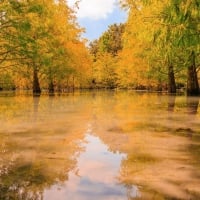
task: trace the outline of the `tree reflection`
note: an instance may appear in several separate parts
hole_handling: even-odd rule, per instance
[[[155,194],[156,199],[172,198],[177,199],[196,199],[192,192],[200,186],[199,176],[195,167],[191,164],[194,157],[188,151],[188,146],[192,141],[171,132],[180,127],[185,131],[189,127],[199,130],[197,110],[198,110],[198,103],[197,98],[187,99],[188,114],[185,113],[186,105],[184,97],[159,95],[159,101],[156,94],[141,94],[122,92],[108,94],[109,92],[101,94],[101,92],[87,95],[79,95],[60,97],[50,97],[30,98],[20,97],[13,99],[6,99],[5,103],[2,98],[0,108],[2,115],[6,117],[8,125],[4,129],[0,126],[0,199],[38,200],[48,198],[44,193],[49,189],[49,195],[54,194],[54,187],[65,188],[65,183],[71,184],[71,188],[76,184],[76,191],[85,186],[88,182],[83,181],[81,186],[74,182],[70,182],[72,171],[81,170],[78,166],[78,155],[85,148],[79,144],[84,139],[84,132],[88,124],[88,134],[96,135],[106,146],[106,150],[98,149],[98,145],[93,144],[94,150],[90,150],[89,154],[93,155],[95,161],[96,157],[95,150],[100,150],[99,154],[111,161],[111,168],[114,161],[108,157],[107,151],[111,151],[111,157],[114,158],[114,154],[121,154],[125,155],[122,160],[118,177],[117,178],[119,185],[125,186],[125,194],[129,200],[137,197],[143,199],[153,199]],[[85,172],[85,177],[96,173],[96,162],[94,162],[94,169],[91,174],[91,165],[82,156],[82,163],[85,167],[87,162],[89,168]],[[31,123],[34,117],[39,123],[34,123],[34,128]],[[103,172],[98,174],[100,180],[106,173]],[[106,168],[100,168],[104,171],[111,172]],[[198,153],[196,146],[193,154]],[[195,115],[196,121],[189,114]],[[174,112],[171,116],[168,112]],[[79,180],[76,173],[73,174]],[[197,192],[197,200],[200,197]],[[166,121],[170,115],[171,119]],[[177,109],[175,110],[175,100]],[[183,184],[187,181],[187,185]]]
[[[176,97],[175,95],[169,95],[168,98],[168,111],[170,112],[174,112],[175,103]]]
[[[8,199],[27,200],[39,200],[43,199],[43,193],[45,189],[55,184],[61,184],[68,180],[68,172],[75,168],[76,164],[76,153],[82,150],[75,141],[81,138],[81,135],[71,136],[63,140],[58,140],[56,136],[48,137],[48,134],[33,136],[34,132],[29,131],[28,135],[24,137],[23,135],[14,138],[10,137],[4,138],[4,142],[1,138],[0,142],[6,144],[1,147],[0,172],[0,199],[4,200]],[[31,135],[31,140],[29,139]]]
[[[38,96],[33,96],[33,121],[36,122],[37,122],[38,114],[39,105],[40,99],[40,95],[36,95]]]
[[[157,97],[154,95],[145,94],[142,96],[127,96],[120,93],[121,97],[116,96],[117,101],[111,101],[106,102],[105,110],[98,113],[98,121],[96,120],[96,127],[95,132],[105,144],[109,146],[109,150],[113,152],[118,152],[126,154],[126,158],[122,160],[119,179],[127,188],[127,199],[133,199],[137,197],[140,199],[163,199],[167,198],[172,199],[196,199],[200,197],[200,195],[192,193],[191,188],[200,186],[200,182],[196,176],[191,177],[190,174],[196,174],[198,173],[195,167],[187,163],[193,159],[192,155],[188,155],[188,142],[187,138],[175,135],[171,131],[184,122],[184,126],[189,126],[190,122],[185,114],[185,98],[179,98],[177,102],[177,110],[170,120],[168,124],[166,124],[166,120],[169,115],[166,111],[166,107],[169,112],[174,112],[175,108],[176,96],[159,96],[159,102],[157,101]],[[137,195],[132,195],[131,186],[140,186]],[[197,107],[197,102],[189,104],[187,104],[193,107],[193,114],[196,113]],[[112,108],[110,114],[107,111],[107,107]],[[188,181],[188,185],[183,184]],[[117,118],[112,117],[117,115]]]
[[[187,113],[191,115],[196,115],[198,111],[199,101],[199,97],[187,97]]]

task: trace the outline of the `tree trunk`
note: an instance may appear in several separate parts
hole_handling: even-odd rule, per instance
[[[170,64],[168,67],[168,93],[176,93],[176,86],[174,72],[173,66]]]
[[[38,74],[38,70],[35,68],[34,67],[33,74],[33,94],[40,94],[41,92],[40,86],[39,83]]]
[[[163,87],[162,89],[162,83],[160,77],[158,80],[156,91],[161,92],[162,92]]]
[[[48,86],[49,93],[53,94],[54,92],[54,86],[52,78],[50,81],[49,79],[49,88]]]
[[[190,96],[194,96],[199,95],[199,86],[197,74],[196,67],[195,59],[195,55],[194,50],[191,55],[191,62],[192,62],[190,66],[188,67],[187,82],[187,95]]]

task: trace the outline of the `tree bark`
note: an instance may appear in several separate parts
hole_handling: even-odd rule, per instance
[[[200,94],[199,90],[199,86],[197,74],[196,68],[195,57],[195,52],[193,51],[191,55],[191,64],[188,68],[187,81],[187,95],[190,96],[196,96]]]
[[[38,76],[38,71],[35,67],[33,70],[33,94],[40,94],[41,92],[39,81]]]
[[[176,93],[176,85],[174,73],[173,65],[170,64],[168,67],[168,93]]]

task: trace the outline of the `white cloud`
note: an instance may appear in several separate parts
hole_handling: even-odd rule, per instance
[[[79,4],[79,8],[77,11],[77,17],[80,18],[89,18],[95,20],[106,18],[108,15],[112,13],[115,8],[116,4],[117,4],[117,0],[80,0]],[[77,0],[67,0],[69,5],[69,6],[73,7],[76,1]]]

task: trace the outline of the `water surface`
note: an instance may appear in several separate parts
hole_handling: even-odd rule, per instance
[[[33,199],[88,200],[92,199],[103,200],[155,199],[200,199],[200,151],[199,98],[188,98],[184,96],[168,96],[164,94],[157,94],[130,92],[77,92],[77,93],[51,97],[44,95],[37,97],[20,94],[6,95],[0,94],[0,199]]]

